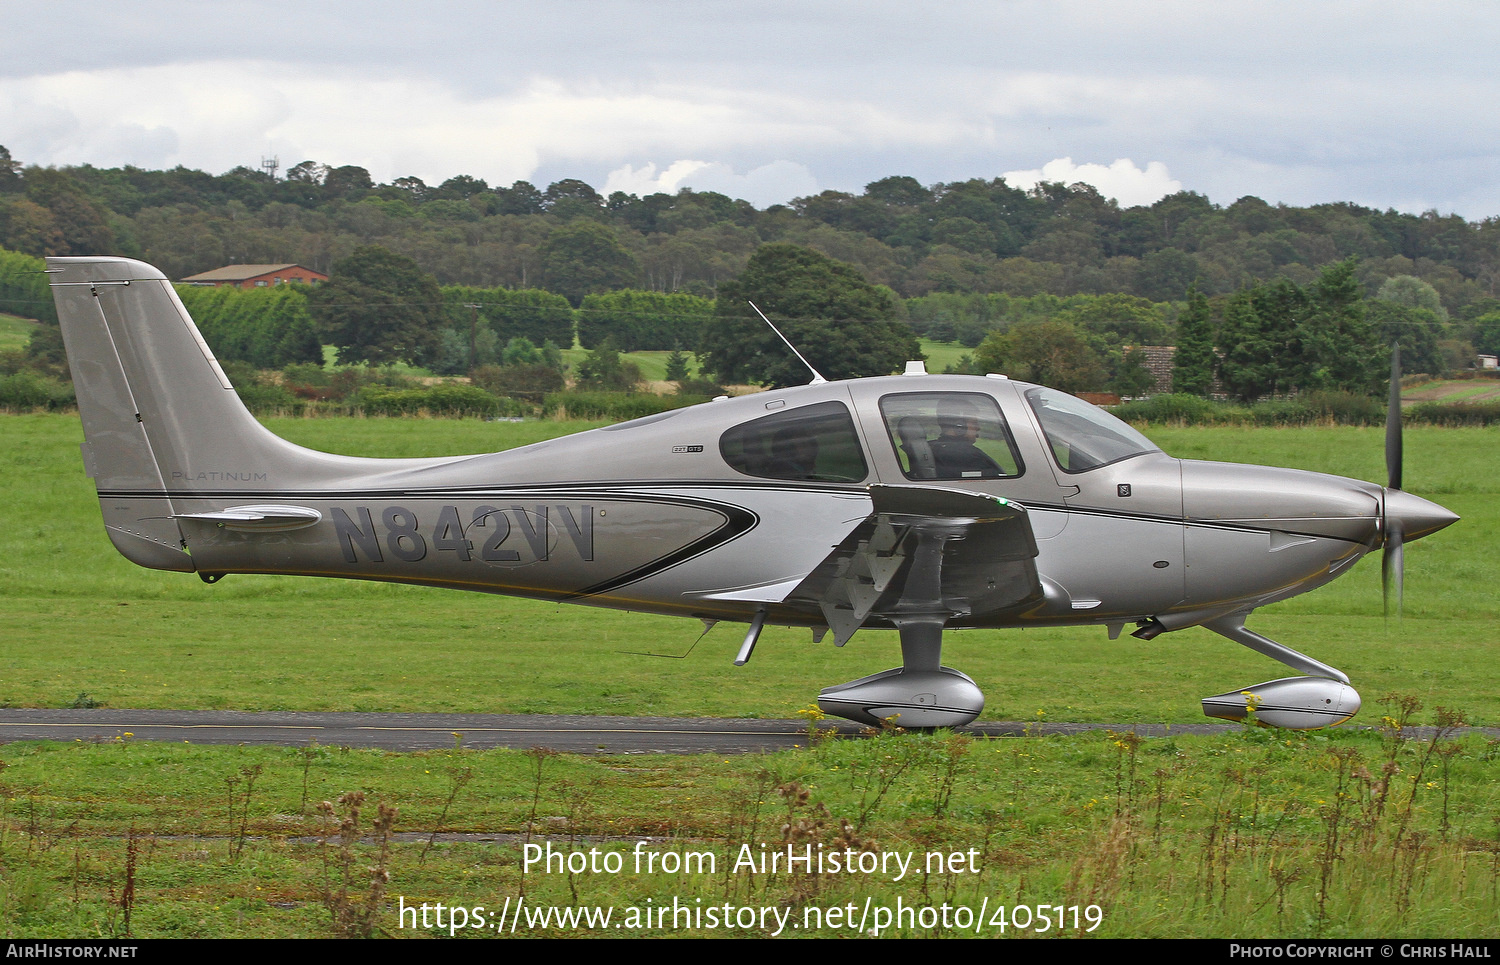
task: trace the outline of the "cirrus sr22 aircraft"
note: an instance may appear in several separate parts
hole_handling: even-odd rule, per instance
[[[939,659],[945,629],[1096,624],[1143,638],[1200,625],[1287,665],[1299,674],[1204,699],[1206,714],[1296,728],[1324,727],[1354,715],[1360,702],[1345,673],[1246,628],[1252,610],[1321,586],[1379,547],[1399,586],[1401,545],[1450,525],[1458,517],[1399,488],[1399,428],[1388,442],[1392,477],[1388,486],[1287,469],[1174,459],[1125,423],[1063,392],[997,377],[926,375],[917,363],[903,376],[825,382],[706,403],[495,454],[413,459],[350,458],[300,448],[268,432],[241,403],[167,279],[150,265],[112,256],[47,259],[86,439],[82,450],[112,544],[135,564],[218,579],[228,573],[302,574],[439,586],[750,624],[736,664],[747,662],[764,624],[801,626],[842,646],[861,628],[895,628],[900,636],[902,666],[821,691],[822,710],[857,721],[931,727],[965,725],[984,708],[980,686]]]

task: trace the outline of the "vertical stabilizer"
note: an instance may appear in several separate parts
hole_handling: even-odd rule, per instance
[[[83,449],[85,465],[98,490],[107,530],[114,545],[133,562],[154,568],[187,571],[195,569],[174,516],[173,496],[202,488],[206,479],[219,489],[265,487],[270,480],[267,466],[294,448],[270,433],[244,407],[165,276],[153,267],[123,257],[48,258],[51,281],[86,439]]]

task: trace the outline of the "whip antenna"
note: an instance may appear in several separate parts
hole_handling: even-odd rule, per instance
[[[814,385],[825,383],[829,381],[823,377],[786,337],[754,303],[747,300],[748,303],[796,356],[812,373],[814,377],[810,384]]]

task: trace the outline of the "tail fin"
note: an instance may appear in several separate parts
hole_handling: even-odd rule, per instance
[[[110,539],[127,558],[146,567],[184,571],[195,569],[174,516],[173,497],[197,491],[266,490],[289,482],[275,467],[292,466],[289,455],[307,452],[269,433],[245,408],[165,276],[155,268],[133,260],[109,257],[48,258],[51,281],[85,435],[83,454],[88,473],[95,480]]]

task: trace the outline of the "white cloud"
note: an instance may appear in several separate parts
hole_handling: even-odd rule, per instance
[[[605,195],[617,190],[643,197],[653,193],[674,193],[684,187],[721,193],[733,198],[745,200],[760,208],[789,201],[794,198],[818,193],[818,181],[804,165],[786,160],[779,160],[755,168],[744,174],[737,174],[728,164],[685,159],[673,162],[659,172],[655,163],[647,163],[638,168],[626,165],[609,173],[604,190]]]
[[[1151,204],[1165,196],[1182,190],[1182,183],[1171,177],[1165,165],[1158,161],[1149,162],[1143,171],[1129,158],[1118,159],[1108,166],[1090,163],[1076,165],[1069,156],[1049,161],[1039,169],[1005,172],[1002,176],[1011,186],[1029,190],[1041,181],[1068,183],[1084,182],[1096,188],[1105,196],[1116,200],[1125,207]]]
[[[740,95],[704,88],[635,89],[533,78],[518,86],[481,97],[467,97],[434,79],[389,79],[349,70],[328,70],[242,61],[72,72],[23,78],[0,78],[0,127],[14,156],[30,163],[201,167],[213,171],[254,163],[269,149],[289,165],[305,159],[366,166],[378,181],[411,174],[436,181],[464,172],[501,184],[531,176],[546,162],[617,164],[621,156],[756,149],[767,151],[789,143],[836,142],[841,136],[808,106],[774,96]],[[804,168],[800,178],[781,161],[740,176],[724,166],[698,162],[700,176],[720,185],[741,182],[763,194],[784,181],[799,190],[812,184]],[[680,162],[659,175],[687,183]]]
[[[673,194],[683,186],[684,179],[694,172],[708,166],[708,162],[692,160],[678,160],[659,171],[655,163],[647,163],[638,168],[628,164],[610,172],[602,190],[605,195],[618,191],[643,197],[655,193]]]

